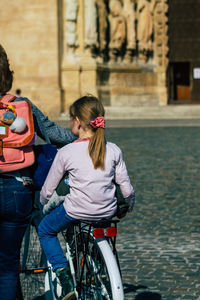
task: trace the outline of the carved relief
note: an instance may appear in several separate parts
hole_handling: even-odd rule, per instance
[[[159,66],[167,64],[168,43],[167,32],[167,19],[166,14],[168,7],[167,0],[84,0],[82,3],[77,0],[65,0],[66,6],[66,35],[67,53],[73,53],[77,46],[77,40],[83,41],[83,46],[79,48],[79,53],[89,51],[96,55],[97,60],[101,56],[101,61],[131,63],[136,61],[142,64],[152,60]],[[82,17],[82,22],[77,22],[79,13],[79,21]],[[78,12],[81,5],[81,13]]]
[[[137,10],[137,37],[138,43],[139,59],[143,60],[147,60],[147,59],[151,54],[152,56],[153,44],[153,14],[155,6],[156,0],[140,0],[138,1]]]
[[[109,52],[110,60],[113,62],[118,60],[122,55],[122,48],[124,44],[126,35],[125,18],[124,19],[122,8],[123,10],[122,4],[120,0],[110,0],[109,3],[110,15],[109,13],[110,33]]]
[[[97,16],[96,5],[95,0],[88,0],[84,2],[84,36],[85,48],[90,48],[91,50],[95,47],[97,46]]]
[[[74,53],[74,50],[77,45],[77,30],[76,25],[77,19],[78,1],[79,0],[66,0],[66,36],[67,48],[68,53]]]
[[[107,39],[108,21],[108,13],[106,5],[104,1],[105,0],[96,0],[97,8],[97,13],[98,21],[97,19],[98,29],[98,37],[99,51],[99,55],[104,59],[105,59],[107,47],[107,43],[108,43]]]
[[[124,0],[123,11],[126,22],[126,52],[124,60],[126,62],[131,62],[133,57],[136,53],[136,34],[135,25],[136,19],[135,4],[135,0]]]

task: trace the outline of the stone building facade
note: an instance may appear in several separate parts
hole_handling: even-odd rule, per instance
[[[51,117],[56,117],[62,112],[66,112],[70,104],[78,97],[87,93],[91,93],[98,96],[106,106],[168,105],[170,90],[169,67],[174,54],[169,55],[170,51],[168,20],[170,4],[173,11],[174,3],[181,3],[185,0],[56,0],[20,0],[16,1],[8,0],[0,0],[1,7],[0,16],[1,23],[0,30],[0,42],[6,50],[10,59],[11,66],[15,72],[15,78],[12,93],[18,88],[22,89],[22,94],[28,97],[46,113]],[[174,48],[173,33],[170,46]],[[174,17],[171,13],[171,19],[173,24]]]
[[[64,48],[62,64],[62,86],[64,91],[63,108],[65,111],[71,101],[86,93],[91,93],[97,95],[106,106],[127,106],[150,105],[167,105],[167,99],[166,72],[168,63],[167,12],[168,7],[165,0],[94,0],[80,1],[76,0],[70,1],[65,0],[62,4],[63,18],[64,22],[63,27],[63,40]]]

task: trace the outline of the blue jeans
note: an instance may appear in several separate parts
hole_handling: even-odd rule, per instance
[[[67,228],[70,224],[71,223],[76,220],[68,215],[67,214],[63,206],[63,204],[61,204],[61,205],[51,211],[50,214],[46,215],[39,225],[38,232],[39,238],[47,259],[51,264],[54,272],[55,270],[62,267],[67,267],[67,260],[60,245],[60,243],[57,237],[57,234],[61,231]]]
[[[18,280],[20,257],[20,249],[25,230],[29,221],[31,215],[32,207],[32,193],[29,188],[24,186],[23,183],[18,181],[14,178],[3,178],[1,175],[0,180],[0,300],[16,300],[17,279]]]

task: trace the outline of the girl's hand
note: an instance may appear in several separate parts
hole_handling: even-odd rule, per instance
[[[128,212],[132,212],[134,207],[135,201],[135,195],[133,192],[131,195],[126,198],[125,199],[126,204],[128,204],[129,208],[128,207]]]

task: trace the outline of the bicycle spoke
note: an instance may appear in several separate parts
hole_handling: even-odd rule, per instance
[[[46,271],[42,272],[41,268],[45,267],[45,259],[42,251],[37,233],[35,227],[31,225],[27,230],[22,246],[21,256],[22,266],[22,271],[20,275],[20,282],[24,300],[36,299],[40,296],[40,300],[44,299],[44,282],[45,272]]]
[[[98,270],[94,261],[91,256],[89,256],[90,264],[92,265],[94,273],[96,279],[95,282],[99,282],[100,286],[99,289],[101,293],[101,295],[105,297],[108,300],[110,299],[110,297],[106,287],[104,283],[103,282],[103,277],[105,281],[106,275],[102,275]],[[96,288],[96,285],[95,286]]]
[[[82,279],[80,283],[80,299],[87,300],[91,299],[94,300],[111,300],[112,298],[111,290],[109,281],[109,277],[107,272],[106,267],[99,249],[95,241],[96,240],[90,240],[88,245],[87,254],[84,256],[86,245],[86,238],[84,238],[82,243],[78,242],[78,260],[75,264],[76,270],[78,274],[78,268],[80,274],[83,273]],[[72,247],[73,249],[73,244]]]

